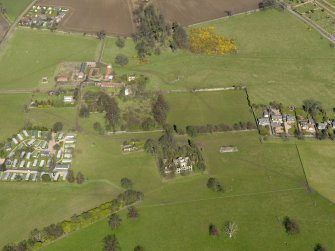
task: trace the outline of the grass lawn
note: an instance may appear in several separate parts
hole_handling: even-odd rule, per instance
[[[298,147],[300,152],[308,180],[312,188],[330,200],[330,201],[335,202],[335,186],[334,182],[335,176],[335,159],[334,155],[335,147],[334,143],[330,141],[323,142],[307,142],[299,143]]]
[[[0,90],[25,89],[33,89],[38,88],[43,89],[53,87],[53,82],[54,72],[59,64],[64,61],[79,61],[94,60],[98,42],[95,38],[76,35],[66,35],[58,33],[53,33],[49,31],[38,31],[25,28],[19,28],[13,35],[4,49],[0,53],[0,68],[2,69],[0,79]],[[49,77],[49,84],[41,84],[42,77]]]
[[[30,109],[28,113],[25,113],[23,110],[24,105],[28,105],[30,101],[31,95],[29,94],[0,94],[0,111],[2,118],[2,128],[0,131],[0,140],[6,139],[16,133],[23,128],[25,122],[30,121],[33,125],[46,126],[49,128],[51,128],[55,122],[59,121],[63,123],[64,127],[64,131],[65,130],[75,129],[75,118],[77,111],[75,107],[54,108],[38,109]]]
[[[163,183],[160,188],[145,192],[145,200],[138,206],[140,215],[138,220],[133,221],[126,218],[125,213],[121,213],[123,220],[121,228],[114,231],[123,250],[130,250],[139,244],[150,250],[299,250],[312,250],[316,242],[320,242],[328,248],[335,247],[335,242],[332,237],[335,232],[334,222],[330,217],[335,211],[335,206],[316,193],[310,194],[305,192],[301,184],[305,180],[298,157],[295,145],[271,143],[260,144],[255,133],[225,133],[198,137],[196,141],[203,144],[205,158],[208,165],[208,174],[193,175],[188,177],[182,177]],[[45,251],[62,250],[101,250],[103,237],[112,232],[104,220],[70,235],[41,249]],[[221,229],[224,221],[232,220],[238,224],[239,230],[236,238],[229,240],[222,231],[220,237],[212,238],[208,236],[208,227],[211,222]],[[281,222],[287,214],[299,223],[300,229],[300,234],[295,236],[286,235]],[[211,191],[206,188],[207,178],[215,176],[224,184],[225,192],[220,194]],[[217,149],[224,144],[233,144],[239,148],[239,152],[230,154],[220,154]],[[260,242],[254,242],[261,239],[268,241]]]
[[[171,93],[164,95],[169,105],[170,109],[168,113],[168,123],[176,125],[184,128],[188,125],[197,125],[218,124],[225,123],[229,125],[243,121],[241,122],[253,121],[253,118],[247,103],[246,95],[244,91],[222,91],[218,92],[208,92],[186,93]]]
[[[0,141],[1,141],[10,137],[24,126],[25,118],[23,111],[23,106],[29,102],[31,94],[0,94],[0,108],[1,120]]]
[[[0,237],[0,246],[28,237],[29,232],[36,227],[43,227],[52,223],[56,223],[66,218],[70,218],[75,213],[80,213],[98,205],[106,201],[113,199],[115,195],[119,193],[119,189],[107,182],[99,181],[92,181],[80,186],[66,183],[52,183],[48,184],[38,183],[0,183],[1,194],[0,195],[1,206],[0,211],[2,218],[0,225],[1,229],[7,229],[3,231]]]
[[[300,106],[304,99],[313,98],[323,103],[326,108],[330,109],[335,106],[332,94],[335,90],[333,83],[335,75],[335,66],[333,62],[335,58],[335,48],[331,48],[325,39],[321,39],[320,35],[289,13],[273,10],[260,12],[250,15],[244,15],[210,22],[203,24],[215,26],[217,32],[231,37],[236,40],[239,50],[237,55],[226,55],[222,57],[195,55],[185,51],[178,51],[174,53],[166,51],[159,56],[152,56],[148,58],[148,62],[140,64],[137,60],[130,61],[129,65],[125,67],[115,67],[117,73],[140,73],[148,75],[151,79],[150,87],[157,89],[185,89],[228,86],[237,85],[247,85],[253,103],[267,103],[274,100],[290,105]],[[109,61],[113,60],[112,54],[105,54],[104,60]],[[111,50],[107,44],[105,52]]]
[[[2,5],[6,10],[6,15],[11,22],[15,21],[15,20],[24,10],[32,1],[33,0],[1,0]]]

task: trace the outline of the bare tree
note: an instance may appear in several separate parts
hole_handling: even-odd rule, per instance
[[[236,234],[238,230],[238,225],[236,223],[229,221],[225,223],[224,227],[224,231],[228,236],[230,238],[234,237]]]

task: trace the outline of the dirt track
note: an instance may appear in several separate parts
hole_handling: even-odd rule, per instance
[[[59,28],[66,31],[84,32],[93,33],[104,30],[109,34],[129,35],[135,31],[135,27],[132,20],[132,16],[133,4],[138,0],[39,0],[39,4],[46,6],[60,6],[67,7],[71,10],[69,15],[63,21]],[[162,13],[170,21],[177,21],[184,25],[188,25],[197,23],[226,16],[228,11],[234,14],[256,9],[260,0],[150,0],[159,7]]]
[[[110,34],[128,35],[134,32],[135,28],[131,17],[132,9],[129,0],[40,0],[39,4],[47,6],[58,6],[67,7],[71,10],[69,15],[64,20],[59,28],[66,31],[85,32],[94,33],[103,30]]]
[[[171,20],[176,21],[184,25],[189,25],[222,17],[227,15],[226,11],[231,11],[232,14],[236,14],[242,12],[257,9],[258,5],[261,0],[154,0],[154,1],[160,9],[167,20]]]
[[[5,18],[4,18],[2,14],[0,14],[0,42],[5,35],[9,28],[9,25]]]

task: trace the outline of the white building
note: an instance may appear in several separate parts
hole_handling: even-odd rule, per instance
[[[192,171],[193,169],[193,168],[190,162],[189,157],[184,157],[186,158],[179,157],[173,161],[175,166],[176,166],[176,170],[175,173],[180,174],[182,172],[188,171]]]
[[[73,104],[74,103],[74,99],[73,96],[64,96],[64,103],[69,104]]]

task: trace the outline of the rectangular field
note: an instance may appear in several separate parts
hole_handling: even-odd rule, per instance
[[[298,156],[294,145],[287,145],[274,143],[262,144],[258,141],[256,133],[226,133],[196,137],[196,143],[202,143],[204,156],[208,164],[208,174],[185,177],[162,183],[161,188],[145,193],[144,201],[137,205],[139,212],[139,218],[135,220],[128,219],[125,212],[119,212],[122,219],[122,225],[116,230],[111,230],[106,220],[95,223],[41,249],[47,251],[101,250],[103,244],[102,239],[108,234],[116,234],[122,250],[131,250],[139,244],[147,250],[204,250],[208,251],[227,250],[287,250],[287,246],[292,250],[312,250],[316,242],[321,242],[329,248],[334,248],[335,241],[332,237],[335,232],[335,225],[329,223],[335,208],[318,194],[310,194],[305,192],[301,184],[304,178]],[[224,221],[233,220],[238,224],[239,229],[236,238],[228,239],[222,230],[219,237],[213,238],[208,235],[208,227],[211,223],[216,225],[221,231]],[[282,226],[282,218],[287,215],[296,219],[300,226],[301,232],[293,237],[287,234]],[[216,177],[224,185],[225,193],[215,193],[206,188],[206,182],[209,177]],[[231,144],[237,146],[240,152],[231,154],[220,154],[218,150],[222,144]],[[254,242],[260,238],[267,242]],[[176,232],[175,229],[184,229]]]
[[[6,10],[6,15],[11,22],[14,22],[15,20],[25,9],[32,1],[33,0],[1,0],[2,5]]]
[[[219,91],[215,92],[207,92],[185,93],[170,93],[165,96],[170,108],[168,115],[168,123],[176,125],[180,127],[185,127],[188,125],[196,125],[219,124],[224,123],[230,125],[240,122],[254,121],[252,115],[247,104],[247,100],[244,91]]]
[[[188,25],[210,20],[226,16],[229,11],[231,14],[235,14],[248,11],[253,10],[258,8],[259,0],[195,0],[153,0],[157,5],[163,14],[168,20],[172,21],[176,21],[184,25]]]
[[[99,0],[91,1],[87,0],[83,1],[73,0],[40,0],[38,4],[45,6],[53,6],[66,7],[70,9],[70,13],[62,22],[59,27],[61,29],[66,31],[81,32],[95,33],[103,30],[109,34],[129,35],[135,31],[134,25],[132,19],[132,8],[129,0]]]
[[[79,36],[71,36],[57,33],[53,33],[49,31],[38,31],[25,28],[18,28],[9,40],[7,46],[0,52],[0,67],[1,71],[0,80],[0,90],[7,90],[20,89],[49,88],[53,83],[54,73],[59,64],[64,61],[90,61],[94,60],[98,42],[95,38]],[[43,77],[48,77],[50,84],[42,84],[41,82]]]

